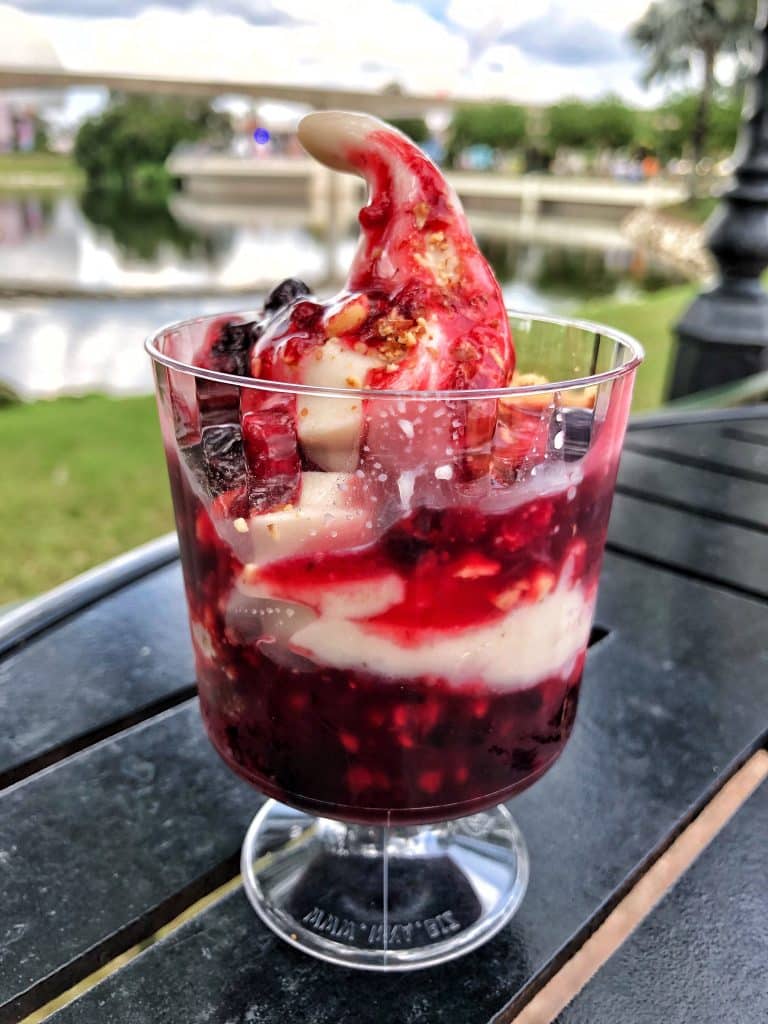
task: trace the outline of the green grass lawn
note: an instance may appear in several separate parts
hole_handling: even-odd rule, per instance
[[[680,317],[697,292],[694,285],[682,285],[663,289],[639,299],[624,302],[613,298],[592,300],[579,309],[578,315],[622,330],[636,338],[644,346],[646,357],[637,374],[632,411],[639,412],[658,408],[664,401],[666,382],[673,352],[671,328]]]
[[[88,568],[173,528],[167,481],[154,398],[111,399],[93,395],[83,399],[62,399],[0,408],[0,472],[4,485],[0,490],[0,604],[37,594]],[[634,411],[656,408],[663,402],[663,390],[671,353],[669,328],[691,299],[692,286],[669,288],[636,301],[592,300],[578,313],[632,333],[644,344],[648,356],[637,378]]]
[[[40,176],[41,185],[47,176],[56,176],[57,181],[50,187],[59,187],[63,184],[73,188],[82,182],[83,175],[70,156],[52,153],[0,153],[0,189],[7,187],[15,188],[14,179],[19,175],[29,175]]]
[[[170,499],[154,398],[115,400],[98,396],[3,407],[0,411],[0,522],[0,604],[41,592],[106,559],[173,528]]]
[[[709,196],[690,198],[680,203],[661,207],[659,212],[666,216],[671,216],[695,224],[703,224],[713,212],[719,201],[717,197]]]

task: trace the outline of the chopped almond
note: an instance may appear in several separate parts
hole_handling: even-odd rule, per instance
[[[367,297],[363,295],[357,295],[326,320],[326,331],[329,337],[336,337],[357,330],[364,322],[368,315],[369,309],[369,303]]]
[[[493,603],[499,610],[508,611],[518,603],[527,587],[527,583],[522,581],[495,595],[492,599]]]
[[[540,570],[534,577],[531,584],[531,590],[536,600],[541,600],[553,590],[556,582],[554,574],[546,570]]]
[[[492,576],[497,574],[500,569],[500,563],[486,558],[482,555],[478,554],[473,554],[466,557],[459,566],[453,573],[454,577],[465,579],[474,579]]]

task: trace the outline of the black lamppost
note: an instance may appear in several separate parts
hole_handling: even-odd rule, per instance
[[[669,397],[674,398],[743,378],[768,368],[768,295],[761,285],[761,274],[768,265],[768,0],[761,0],[756,24],[757,48],[755,70],[747,89],[741,133],[736,153],[738,161],[733,184],[725,193],[709,224],[708,245],[718,264],[718,279],[714,288],[699,295],[676,326],[678,344]]]

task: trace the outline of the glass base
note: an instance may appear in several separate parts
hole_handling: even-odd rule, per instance
[[[269,800],[252,822],[243,845],[241,862],[245,891],[262,920],[283,939],[304,952],[332,963],[369,970],[408,970],[428,967],[458,957],[483,944],[509,921],[521,903],[528,883],[529,862],[524,840],[509,811],[503,806],[453,821],[425,826],[361,826],[316,817]]]

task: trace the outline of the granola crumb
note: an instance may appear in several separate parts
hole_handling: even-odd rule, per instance
[[[425,224],[430,211],[427,202],[421,201],[414,206],[414,219],[417,229],[421,230]]]
[[[454,348],[454,357],[459,362],[471,362],[479,359],[479,353],[477,349],[472,343],[463,338]]]
[[[523,587],[519,584],[507,589],[495,595],[492,599],[492,603],[501,611],[508,611],[517,604],[522,595]]]

